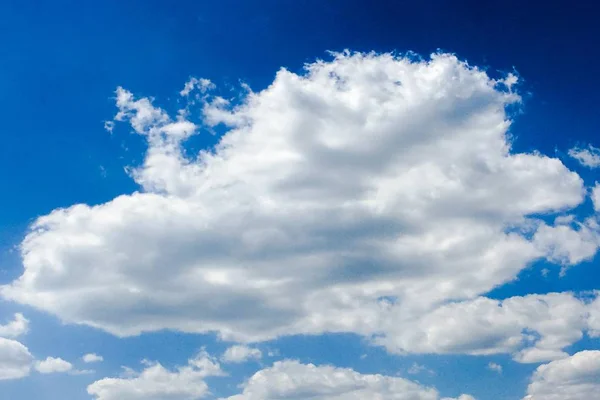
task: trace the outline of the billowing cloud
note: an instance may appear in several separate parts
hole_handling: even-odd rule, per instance
[[[29,328],[29,321],[20,313],[16,313],[13,320],[4,325],[0,325],[0,337],[9,338],[15,338],[24,334],[28,332]]]
[[[29,375],[33,358],[28,349],[22,344],[14,340],[3,338],[0,337],[0,380],[18,379]]]
[[[228,348],[227,348],[221,358],[223,362],[232,363],[240,363],[244,362],[248,360],[258,360],[262,358],[262,352],[257,348],[250,347],[245,345],[234,345]]]
[[[586,148],[582,148],[576,147],[569,150],[568,154],[572,157],[578,161],[584,166],[591,168],[596,168],[600,167],[600,148],[597,148],[591,145]]]
[[[527,389],[527,395],[523,400],[575,400],[592,399],[596,398],[600,392],[600,351],[582,351],[568,358],[551,362],[537,368]]]
[[[34,367],[38,372],[42,374],[63,373],[71,371],[73,369],[73,365],[71,363],[60,358],[48,357],[44,360],[36,361]]]
[[[376,399],[383,400],[436,400],[441,399],[436,389],[426,387],[403,378],[380,375],[369,375],[361,374],[351,369],[341,368],[330,366],[316,366],[312,364],[302,364],[296,361],[278,361],[271,367],[257,372],[244,384],[242,393],[230,397],[225,400],[268,400],[291,399],[348,400]],[[462,396],[457,400],[475,400],[470,396]],[[453,400],[448,397],[442,400]]]
[[[196,357],[189,360],[187,365],[179,367],[174,370],[170,370],[164,367],[160,363],[145,361],[146,367],[139,373],[129,369],[127,376],[116,378],[105,378],[97,381],[88,386],[87,392],[97,400],[194,400],[202,398],[210,393],[204,378],[211,376],[224,375],[218,363],[205,352],[201,351]]]
[[[103,357],[94,353],[88,353],[83,356],[82,359],[85,363],[94,363],[103,361],[104,359]]]
[[[567,357],[564,348],[578,341],[589,328],[589,314],[591,305],[584,299],[579,299],[568,293],[551,293],[544,295],[517,296],[500,301],[482,297],[472,300],[444,305],[431,312],[414,318],[399,315],[385,319],[394,325],[385,327],[386,336],[376,339],[377,343],[386,346],[390,351],[400,353],[415,352],[422,353],[486,355],[502,353],[512,354],[517,362],[532,363]]]
[[[67,322],[91,325],[123,337],[163,329],[218,333],[222,338],[243,343],[300,333],[349,332],[376,337],[392,351],[485,354],[510,351],[523,361],[564,357],[561,347],[580,336],[579,322],[566,329],[558,319],[558,333],[548,328],[561,306],[526,298],[504,301],[503,306],[480,295],[515,278],[522,269],[541,258],[567,266],[589,257],[596,251],[597,226],[590,222],[579,228],[544,223],[538,218],[575,207],[583,201],[586,191],[579,176],[554,158],[537,153],[516,153],[511,150],[507,107],[521,100],[513,91],[514,75],[499,81],[445,53],[423,61],[389,55],[344,53],[309,65],[302,76],[280,69],[270,87],[260,92],[249,92],[240,105],[219,97],[202,95],[204,124],[227,124],[229,129],[214,148],[189,159],[183,150],[185,140],[201,130],[181,113],[174,120],[165,111],[121,88],[117,89],[117,121],[125,121],[149,143],[144,162],[131,173],[142,190],[96,206],[78,204],[38,218],[21,244],[24,271],[18,279],[0,289],[2,296],[53,314]],[[445,335],[436,324],[448,314],[464,318]],[[532,353],[523,352],[524,328],[539,332]],[[575,307],[568,295],[555,298]]]

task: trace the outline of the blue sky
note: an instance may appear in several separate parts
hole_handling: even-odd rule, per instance
[[[600,245],[600,154],[596,42],[599,35],[594,4],[557,1],[542,7],[515,2],[435,1],[431,2],[303,1],[226,1],[166,2],[5,1],[0,4],[0,33],[3,45],[0,79],[0,105],[4,113],[0,151],[0,179],[3,191],[0,213],[0,399],[162,399],[229,398],[243,400],[294,398],[349,399],[373,397],[400,399],[584,399],[600,374],[600,302],[593,291],[600,289],[597,250]],[[589,389],[560,382],[560,376],[584,376]],[[160,374],[177,393],[151,385]],[[84,354],[98,354],[103,360],[84,363]]]

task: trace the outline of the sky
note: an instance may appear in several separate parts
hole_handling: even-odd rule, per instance
[[[549,1],[542,6],[514,1],[377,1],[338,0],[102,1],[4,1],[0,3],[0,108],[2,112],[0,172],[0,399],[72,400],[358,400],[587,400],[600,390],[600,139],[598,56],[595,52],[600,35],[594,2]]]

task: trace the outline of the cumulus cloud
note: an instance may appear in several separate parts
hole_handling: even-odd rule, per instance
[[[242,363],[249,360],[258,360],[262,358],[262,353],[259,349],[250,347],[245,345],[233,345],[226,350],[221,358],[222,362],[233,363]]]
[[[379,399],[384,400],[440,400],[439,394],[436,390],[399,377],[361,374],[351,369],[341,368],[330,366],[318,366],[311,364],[302,364],[296,361],[288,360],[277,362],[271,367],[257,372],[244,384],[242,393],[221,400],[263,400],[296,399],[345,400]],[[458,400],[468,400],[474,398],[461,396]],[[453,400],[448,397],[441,400]]]
[[[127,368],[127,376],[116,378],[104,378],[94,382],[88,386],[87,391],[96,400],[194,400],[202,398],[211,393],[205,381],[205,377],[224,375],[218,363],[203,350],[196,357],[189,360],[187,365],[178,367],[173,370],[169,370],[157,362],[145,362],[146,367],[139,373]]]
[[[94,353],[88,353],[83,356],[82,359],[85,363],[92,363],[101,362],[105,359],[103,357]]]
[[[533,376],[527,390],[527,395],[523,400],[575,400],[592,399],[596,398],[600,392],[600,351],[582,351],[568,358],[551,362],[547,364],[539,366]]]
[[[29,328],[29,321],[20,313],[16,313],[13,320],[4,325],[0,325],[0,337],[9,338],[15,338],[24,334],[28,332]]]
[[[563,349],[579,340],[588,329],[588,320],[591,304],[568,293],[551,293],[544,295],[533,295],[513,297],[500,301],[482,297],[472,300],[444,305],[431,312],[413,319],[400,316],[390,317],[386,321],[396,321],[397,325],[384,328],[388,333],[385,337],[377,338],[376,342],[385,346],[391,351],[399,353],[416,352],[423,353],[487,355],[504,353],[511,354],[517,362],[532,363],[561,358],[568,356]]]
[[[584,166],[591,168],[596,168],[600,167],[600,148],[597,148],[591,145],[586,148],[582,148],[576,147],[569,150],[568,154],[573,158],[580,162]]]
[[[28,349],[22,344],[14,340],[0,337],[0,380],[18,379],[29,375],[33,358]]]
[[[200,130],[181,113],[174,119],[147,98],[138,98],[123,88],[117,89],[117,120],[126,122],[149,143],[145,159],[131,174],[142,190],[93,207],[79,203],[38,218],[21,244],[24,271],[17,280],[0,288],[3,297],[52,313],[67,322],[91,325],[122,337],[162,329],[218,333],[221,338],[239,342],[262,341],[283,335],[349,332],[376,337],[392,351],[485,354],[500,352],[518,353],[520,359],[540,359],[542,352],[555,358],[564,344],[579,336],[577,323],[571,330],[560,325],[559,335],[548,329],[558,305],[546,306],[534,298],[508,301],[507,311],[480,295],[515,278],[521,270],[539,258],[566,265],[588,258],[595,251],[593,223],[581,228],[545,225],[539,218],[580,205],[586,193],[581,179],[558,160],[538,153],[515,153],[510,147],[510,118],[505,108],[521,100],[511,89],[515,76],[500,81],[446,53],[421,61],[384,54],[343,54],[307,65],[304,75],[281,69],[270,87],[259,92],[250,91],[237,106],[219,97],[203,97],[204,124],[227,124],[227,130],[214,150],[204,150],[196,157],[185,157],[185,140]],[[535,345],[536,354],[520,353],[526,326],[542,335]],[[460,316],[465,322],[452,327],[447,336],[437,324],[447,314]],[[562,296],[566,307],[573,306],[569,296]]]
[[[60,358],[48,357],[44,360],[36,361],[34,367],[38,372],[42,374],[63,373],[71,371],[73,369],[73,365],[71,363]]]

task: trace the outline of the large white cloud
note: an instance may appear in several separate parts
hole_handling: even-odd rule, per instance
[[[186,138],[199,132],[199,127],[183,118],[187,111],[174,120],[147,98],[137,99],[124,89],[117,90],[118,121],[126,121],[149,142],[145,162],[131,173],[143,190],[96,206],[75,205],[38,218],[21,245],[24,270],[20,278],[0,289],[3,296],[57,315],[66,322],[91,325],[122,336],[167,328],[191,332],[215,332],[228,340],[257,341],[294,333],[347,332],[383,336],[382,341],[405,351],[515,351],[515,346],[492,339],[474,317],[467,320],[477,340],[474,344],[449,344],[442,334],[437,343],[402,336],[402,322],[417,320],[428,329],[429,320],[457,306],[442,306],[449,301],[469,301],[496,314],[496,303],[477,296],[512,279],[525,267],[541,257],[566,265],[591,257],[596,250],[597,229],[591,222],[582,229],[544,223],[537,217],[578,206],[586,195],[581,178],[553,157],[511,152],[507,106],[520,100],[511,88],[514,76],[500,82],[444,53],[421,62],[384,54],[337,54],[332,61],[311,63],[303,76],[282,69],[267,90],[249,94],[238,107],[219,97],[205,98],[203,111],[206,124],[226,123],[230,128],[213,151],[202,151],[197,158],[185,158],[182,148]],[[506,327],[512,341],[522,337]],[[551,350],[561,350],[562,336]]]
[[[93,382],[87,389],[88,393],[97,400],[194,400],[202,398],[209,394],[209,388],[205,381],[205,377],[224,375],[218,363],[205,352],[201,351],[196,357],[189,360],[187,365],[170,370],[155,362],[145,362],[146,368],[138,373],[128,369],[128,375],[117,378],[106,378]]]
[[[231,396],[226,400],[272,400],[287,399],[306,400],[310,399],[319,400],[358,400],[367,399],[390,400],[439,400],[439,394],[436,390],[399,377],[361,374],[351,369],[341,368],[330,366],[318,366],[286,360],[277,362],[272,367],[256,372],[243,386],[243,392],[237,395]],[[463,395],[458,400],[474,400],[471,396]],[[453,400],[448,397],[441,400]]]
[[[582,351],[566,359],[554,361],[550,363],[538,367],[533,376],[527,391],[528,395],[524,397],[524,400],[585,400],[597,398],[600,391],[600,351]]]
[[[29,375],[33,358],[28,349],[22,344],[14,340],[0,337],[0,380],[18,379]]]

